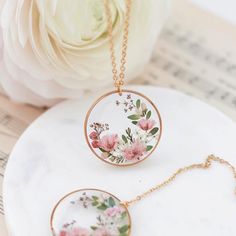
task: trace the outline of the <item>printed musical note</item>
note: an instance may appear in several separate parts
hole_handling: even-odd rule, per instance
[[[4,211],[3,202],[2,196],[0,194],[0,214],[3,215],[4,215]]]
[[[224,71],[224,73],[228,74],[231,76],[236,76],[236,63],[228,60],[228,59],[221,55],[213,52],[210,49],[206,48],[203,44],[198,42],[196,38],[192,39],[193,36],[191,37],[182,36],[183,32],[180,31],[181,26],[179,26],[177,31],[171,28],[171,27],[164,30],[161,36],[161,39],[165,41],[175,45],[175,47],[176,47],[180,48],[195,57],[214,67],[215,69]],[[183,27],[182,30],[184,30]]]
[[[166,58],[159,54],[156,54],[154,58],[153,58],[151,62],[156,69],[155,73],[153,69],[150,73],[152,81],[158,78],[162,77],[157,75],[161,72],[167,74],[176,80],[185,84],[186,85],[190,86],[198,91],[198,93],[202,93],[207,99],[212,98],[224,103],[227,106],[234,109],[236,108],[235,102],[236,98],[233,92],[228,91],[215,85],[215,83],[208,79],[203,75],[199,74],[195,74],[189,67],[185,68],[178,63]]]
[[[162,32],[160,36],[150,64],[139,78],[142,84],[148,84],[165,86],[177,89],[189,94],[197,97],[217,107],[236,121],[236,50],[232,50],[235,48],[236,34],[235,28],[231,26],[231,31],[224,35],[220,34],[221,39],[217,38],[217,33],[210,24],[208,26],[208,21],[203,21],[197,17],[198,10],[191,9],[195,18],[190,22],[184,18],[181,9],[176,18],[171,18]],[[223,31],[225,31],[224,24],[228,30],[229,25],[217,18],[213,20],[219,21]]]
[[[5,169],[7,162],[8,158],[8,154],[7,154],[0,150],[0,167],[3,169]]]
[[[1,125],[7,128],[14,133],[18,134],[19,136],[22,133],[27,126],[24,122],[19,119],[14,117],[6,112],[4,110],[0,109],[0,125]]]

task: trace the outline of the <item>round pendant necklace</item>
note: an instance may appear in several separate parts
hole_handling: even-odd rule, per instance
[[[208,169],[211,165],[213,161],[226,165],[232,172],[236,180],[236,168],[227,161],[211,154],[204,163],[195,164],[179,169],[172,175],[162,183],[157,185],[131,200],[129,201],[121,201],[114,195],[105,191],[97,189],[81,189],[70,193],[63,197],[56,205],[53,210],[50,223],[52,232],[54,236],[131,236],[131,217],[128,208],[131,204],[136,203],[142,200],[150,194],[161,189],[174,181],[178,175],[193,169]],[[236,195],[236,188],[235,193]]]
[[[128,40],[128,33],[131,5],[131,0],[126,0],[126,11],[124,23],[124,33],[122,47],[120,70],[120,73],[118,74],[114,47],[112,31],[112,18],[108,0],[105,0],[105,9],[107,17],[108,33],[109,37],[112,67],[113,77],[114,83],[116,90],[108,93],[98,98],[88,111],[84,124],[85,137],[89,147],[98,158],[107,163],[118,166],[125,166],[135,164],[147,159],[156,148],[160,140],[162,131],[162,123],[160,114],[157,108],[149,98],[139,92],[122,89],[124,83],[125,71],[126,55]]]

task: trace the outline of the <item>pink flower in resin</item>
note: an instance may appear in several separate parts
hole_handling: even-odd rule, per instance
[[[111,208],[106,209],[104,213],[108,216],[111,217],[117,216],[117,215],[122,213],[122,209],[116,206],[112,207],[109,207]]]
[[[138,159],[143,155],[146,150],[146,145],[141,142],[138,140],[131,144],[133,145],[127,147],[123,150],[123,154],[126,160],[131,160]]]
[[[60,231],[59,236],[67,236],[68,235],[66,231]]]
[[[89,231],[87,229],[83,228],[81,228],[77,227],[77,228],[72,229],[72,231],[70,235],[67,236],[89,236]]]
[[[138,126],[142,129],[146,131],[152,129],[155,124],[155,121],[153,120],[146,119],[142,119],[138,122]]]
[[[108,152],[113,151],[116,146],[118,142],[118,135],[116,134],[112,134],[110,135],[106,135],[104,136],[100,139],[98,144],[100,148],[101,148]]]
[[[89,134],[90,139],[95,140],[99,139],[98,138],[98,136],[97,132],[94,131]]]
[[[111,236],[114,235],[110,233],[107,229],[103,228],[99,228],[97,229],[96,229],[92,235],[93,236]]]
[[[74,227],[76,228],[73,228],[70,230],[66,232],[67,231],[61,231],[59,235],[60,236],[88,236],[90,235],[88,230],[84,228],[78,227]]]
[[[91,143],[93,148],[99,148],[100,146],[99,145],[99,141],[97,140],[93,140],[92,143]]]

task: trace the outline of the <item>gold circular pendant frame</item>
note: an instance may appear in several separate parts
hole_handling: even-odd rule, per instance
[[[51,231],[53,236],[59,236],[60,234],[59,229],[59,231],[55,229],[55,219],[57,212],[58,208],[67,200],[71,203],[71,197],[73,197],[73,195],[77,195],[75,198],[74,203],[79,196],[85,197],[86,196],[93,193],[92,197],[89,199],[93,201],[91,207],[95,208],[99,208],[99,205],[94,204],[97,200],[99,203],[103,208],[100,208],[101,209],[102,214],[107,214],[106,211],[110,214],[109,217],[113,218],[116,216],[113,214],[119,214],[119,217],[123,217],[121,221],[126,223],[125,225],[117,227],[118,230],[123,230],[123,234],[127,236],[131,236],[131,218],[130,214],[126,205],[122,203],[120,199],[119,199],[114,195],[106,191],[94,188],[86,188],[82,189],[79,189],[69,193],[62,197],[57,203],[54,207],[52,213],[51,212],[50,223]],[[64,227],[70,227],[70,224],[66,223],[61,226]],[[104,211],[104,205],[108,207]],[[122,212],[122,213],[117,211],[121,208]],[[100,199],[101,200],[105,202],[104,203],[100,203]],[[81,227],[82,230],[86,230],[85,228]],[[86,208],[90,208],[87,205]],[[88,229],[89,231],[92,227]],[[96,230],[98,229],[94,229],[92,230]],[[106,219],[107,215],[105,218]]]
[[[141,162],[145,160],[154,152],[158,145],[160,141],[162,134],[162,121],[160,113],[155,104],[146,96],[138,92],[130,90],[122,90],[122,94],[121,94],[116,90],[107,93],[98,98],[92,105],[88,111],[84,122],[84,130],[86,141],[90,149],[96,157],[97,157],[104,162],[110,164],[114,166],[129,166],[134,165]],[[133,162],[119,163],[112,162],[105,158],[103,158],[99,155],[97,151],[91,143],[90,135],[88,131],[88,129],[91,124],[89,124],[89,120],[91,115],[95,108],[101,101],[106,99],[107,97],[117,95],[117,98],[121,98],[124,94],[138,97],[140,99],[136,100],[136,103],[139,103],[140,108],[143,103],[142,104],[141,100],[148,102],[148,105],[151,106],[152,111],[154,112],[159,125],[158,128],[158,134],[156,138],[155,137],[155,142],[151,149],[141,158],[140,159]],[[132,123],[137,123],[137,121],[133,119]],[[130,114],[129,118],[133,116],[131,115]],[[134,103],[132,106],[136,106]],[[129,153],[130,149],[129,151],[128,149],[128,155]],[[147,117],[147,114],[144,116]],[[136,118],[135,115],[134,118]]]

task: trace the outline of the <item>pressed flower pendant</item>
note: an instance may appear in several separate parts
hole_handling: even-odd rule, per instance
[[[130,215],[126,207],[122,204],[120,200],[111,194],[107,192],[101,190],[95,189],[82,189],[71,193],[62,198],[57,204],[54,209],[51,216],[51,228],[54,236],[73,236],[77,235],[90,236],[129,236],[131,228],[131,222]]]
[[[124,166],[136,164],[150,156],[156,148],[160,140],[162,131],[162,124],[160,114],[153,102],[145,96],[140,93],[128,90],[122,90],[121,95],[117,91],[113,91],[102,96],[94,103],[88,112],[85,121],[85,134],[88,145],[94,154],[103,161],[113,165]]]

